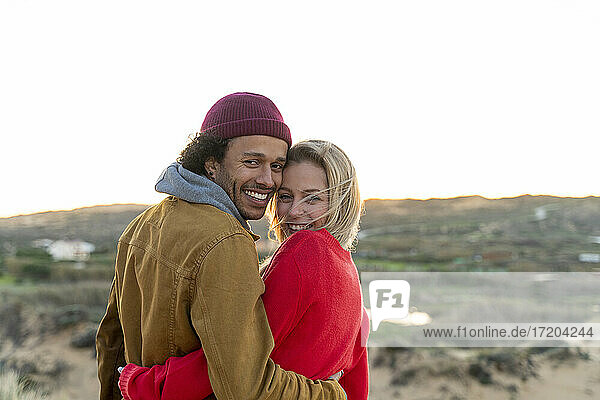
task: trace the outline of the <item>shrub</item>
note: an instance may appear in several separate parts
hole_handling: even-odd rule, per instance
[[[99,281],[112,281],[114,273],[114,268],[112,267],[90,266],[80,269],[73,268],[73,266],[68,264],[54,264],[51,269],[50,281],[55,282],[69,282],[90,281],[94,280]]]
[[[21,277],[25,279],[38,280],[43,280],[48,279],[51,273],[50,265],[46,264],[25,264],[21,269]]]
[[[89,313],[87,307],[79,304],[74,304],[72,305],[64,306],[57,309],[54,314],[54,319],[59,327],[62,328],[74,325],[83,321],[87,321],[89,317]]]
[[[95,347],[95,341],[97,329],[97,324],[87,324],[81,328],[77,331],[72,334],[70,342],[70,346],[77,348],[84,348],[88,347],[90,348]]]
[[[17,257],[24,257],[33,258],[50,261],[52,257],[44,249],[38,248],[26,247],[17,249],[16,254]]]
[[[19,282],[28,280],[33,281],[47,280],[51,274],[51,269],[50,262],[29,259],[27,260],[12,260],[7,266],[7,273],[12,276]]]
[[[75,284],[71,283],[41,284],[33,286],[24,286],[0,287],[0,306],[5,301],[11,299],[37,308],[42,307],[51,307],[55,309],[59,307],[74,305],[81,305],[91,307],[99,307],[105,310],[111,283],[110,281],[99,282],[97,281],[82,281]]]

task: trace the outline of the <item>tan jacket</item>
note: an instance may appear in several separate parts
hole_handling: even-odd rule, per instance
[[[189,203],[171,196],[160,203],[148,209],[131,222],[119,240],[115,272],[106,312],[97,334],[98,373],[101,385],[100,400],[120,399],[117,368],[128,362],[144,366],[162,363],[170,356],[180,356],[202,347],[206,355],[210,380],[216,397],[222,399],[346,399],[337,381],[311,381],[292,372],[284,371],[269,358],[274,345],[261,297],[265,287],[259,276],[255,239],[234,217],[209,205]]]

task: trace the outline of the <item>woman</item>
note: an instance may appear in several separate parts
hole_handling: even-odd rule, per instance
[[[357,234],[362,206],[354,167],[344,152],[331,143],[317,139],[298,143],[289,150],[281,187],[271,203],[267,212],[271,222],[270,228],[282,244],[269,263],[261,272],[265,285],[263,300],[275,343],[271,358],[284,369],[294,371],[312,379],[326,379],[342,370],[344,375],[338,380],[350,399],[368,399],[368,370],[366,344],[369,328],[369,320],[363,308],[358,274],[349,252],[352,248]],[[165,364],[147,368],[128,364],[122,372],[119,383],[124,399],[202,399],[212,393],[203,351],[200,349],[183,357],[170,357]]]

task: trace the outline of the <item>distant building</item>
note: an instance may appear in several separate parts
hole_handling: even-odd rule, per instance
[[[61,260],[84,261],[88,260],[91,253],[95,250],[95,246],[93,244],[81,241],[70,241],[58,240],[47,246],[47,251],[56,261]]]
[[[583,253],[579,254],[579,261],[581,262],[594,263],[600,263],[600,254],[594,253]]]
[[[553,203],[552,203],[544,205],[535,208],[535,220],[538,221],[542,221],[548,218],[548,215],[550,211],[556,211],[560,209],[558,205]]]
[[[547,217],[547,211],[545,207],[543,206],[535,208],[535,217],[537,221],[541,221],[546,219]]]

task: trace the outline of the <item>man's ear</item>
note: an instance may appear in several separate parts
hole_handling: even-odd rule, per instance
[[[208,179],[214,180],[219,164],[214,157],[210,157],[205,161],[204,166],[205,169],[208,175]]]

